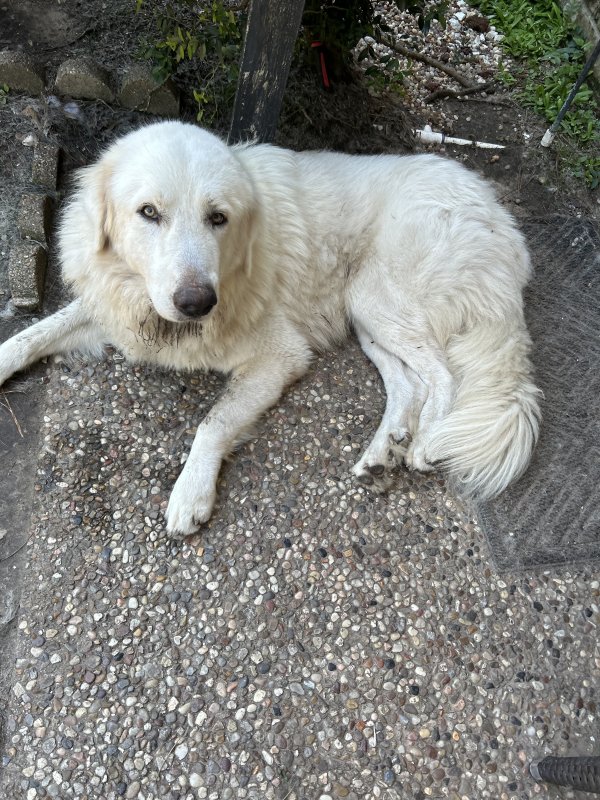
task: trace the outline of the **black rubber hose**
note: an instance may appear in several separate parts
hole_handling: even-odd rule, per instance
[[[573,788],[582,791],[596,794],[600,794],[600,757],[555,757],[549,756],[536,762],[532,762],[530,766],[530,773],[535,780]]]

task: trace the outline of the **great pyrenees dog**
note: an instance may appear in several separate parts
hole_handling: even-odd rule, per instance
[[[525,240],[486,182],[460,165],[438,156],[352,156],[327,152],[298,153],[263,144],[226,145],[214,135],[195,126],[172,121],[148,125],[117,140],[96,163],[79,172],[76,190],[62,214],[58,235],[63,276],[75,299],[67,306],[0,345],[0,383],[39,358],[63,351],[100,352],[105,344],[115,345],[130,361],[149,362],[178,370],[214,370],[231,375],[226,390],[200,424],[188,458],[170,496],[166,525],[171,534],[190,534],[211,517],[221,462],[290,384],[308,369],[312,356],[342,341],[351,328],[382,376],[388,400],[379,429],[353,470],[357,480],[377,491],[389,486],[391,472],[402,463],[417,471],[443,467],[461,491],[479,498],[494,497],[525,470],[537,437],[540,412],[528,354],[531,345],[524,322],[522,290],[531,273]]]

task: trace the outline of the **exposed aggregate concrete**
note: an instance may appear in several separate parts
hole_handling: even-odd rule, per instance
[[[49,143],[38,143],[35,148],[32,166],[32,182],[36,185],[43,188],[55,191],[57,187],[57,177],[60,155],[60,150],[56,145]]]
[[[384,404],[381,384],[355,343],[342,352],[318,359],[313,369],[260,424],[258,438],[244,445],[224,468],[215,515],[202,533],[182,543],[167,539],[162,519],[168,496],[198,422],[222,387],[218,377],[172,375],[126,364],[116,353],[100,364],[52,367],[34,514],[34,535],[20,621],[20,650],[10,711],[4,790],[6,797],[186,799],[199,798],[454,798],[502,800],[552,796],[526,773],[529,760],[542,754],[591,754],[597,749],[596,693],[600,670],[597,638],[599,581],[594,571],[497,576],[478,527],[438,477],[399,472],[397,488],[384,497],[372,497],[354,484],[348,471],[373,432]]]
[[[45,245],[50,228],[52,210],[50,197],[45,194],[33,193],[24,193],[21,197],[19,205],[19,212],[17,218],[17,226],[21,237],[32,240],[40,244]]]

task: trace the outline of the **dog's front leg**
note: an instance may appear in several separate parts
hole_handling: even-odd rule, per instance
[[[281,358],[256,360],[235,371],[225,392],[199,426],[189,456],[172,492],[167,509],[167,530],[174,535],[189,535],[210,518],[216,495],[216,484],[222,460],[232,449],[240,438],[266,410],[278,400],[286,386],[302,374],[308,365],[309,360],[307,352],[281,354]]]
[[[0,386],[16,372],[51,354],[73,351],[100,351],[105,343],[103,334],[83,306],[80,300],[75,300],[66,307],[15,335],[0,345]]]

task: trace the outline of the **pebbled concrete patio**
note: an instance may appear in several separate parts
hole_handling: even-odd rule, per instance
[[[314,368],[261,423],[257,440],[245,445],[223,470],[217,512],[203,533],[181,544],[166,538],[161,515],[195,425],[221,387],[218,378],[171,375],[128,366],[115,354],[99,365],[53,365],[50,370],[18,627],[17,665],[8,701],[3,796],[28,798],[294,798],[486,798],[575,797],[537,786],[526,772],[529,760],[543,753],[593,754],[597,746],[596,692],[600,676],[597,638],[599,581],[597,570],[496,575],[486,543],[473,519],[438,477],[399,473],[395,491],[374,499],[352,483],[348,470],[375,427],[384,399],[378,378],[355,343],[345,350],[317,361]]]

